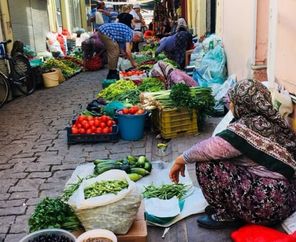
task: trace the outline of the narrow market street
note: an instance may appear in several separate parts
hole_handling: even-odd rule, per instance
[[[73,116],[79,112],[88,103],[94,99],[101,87],[101,82],[106,74],[105,69],[98,72],[85,72],[77,75],[55,88],[38,90],[30,96],[18,98],[8,103],[0,109],[0,180],[1,184],[0,205],[0,241],[11,242],[19,241],[28,231],[28,219],[32,213],[36,204],[46,196],[58,196],[62,191],[66,182],[79,164],[90,162],[97,158],[105,158],[116,159],[130,154],[135,155],[145,154],[151,160],[159,160],[157,149],[155,135],[150,132],[146,132],[144,139],[136,142],[130,142],[121,140],[115,144],[111,143],[88,144],[67,146],[65,127],[69,124]],[[164,229],[155,227],[148,227],[148,241],[152,242],[163,241],[172,242],[177,241],[181,242],[230,241],[230,230],[223,230],[215,231],[202,229],[196,225],[196,216],[192,216],[172,226],[164,239],[160,239]],[[209,118],[206,122],[206,129],[197,136],[188,136],[172,139],[169,143],[166,160],[171,160],[197,141],[209,136],[221,118]]]

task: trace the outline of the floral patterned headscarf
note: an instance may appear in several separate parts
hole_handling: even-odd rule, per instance
[[[228,134],[226,133],[226,139],[243,151],[254,157],[250,158],[257,160],[271,170],[278,171],[275,167],[275,163],[278,161],[288,166],[294,170],[296,169],[296,136],[288,126],[286,122],[281,116],[278,111],[273,108],[270,91],[261,83],[254,80],[245,80],[238,82],[230,92],[229,96],[234,106],[234,113],[235,121],[227,127]],[[248,151],[246,147],[247,146],[253,151]],[[232,134],[232,140],[228,135]],[[240,145],[237,144],[241,141]]]

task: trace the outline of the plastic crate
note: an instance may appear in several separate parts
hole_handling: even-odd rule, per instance
[[[117,142],[119,139],[119,130],[117,125],[114,125],[112,128],[112,133],[106,134],[72,134],[71,130],[71,126],[66,128],[67,132],[67,142],[70,146],[71,144],[84,143],[91,143],[110,142]]]
[[[174,109],[153,110],[152,115],[153,128],[159,131],[162,137],[166,139],[174,138],[183,135],[190,135],[198,133],[197,118],[197,110],[179,109],[176,108]]]

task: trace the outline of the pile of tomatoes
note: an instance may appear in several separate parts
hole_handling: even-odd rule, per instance
[[[125,108],[119,111],[118,110],[118,114],[119,114],[123,115],[121,114],[133,115],[137,115],[144,114],[145,112],[145,110],[141,108],[140,108],[137,106],[133,106],[129,108]]]
[[[142,75],[145,74],[145,72],[141,70],[132,70],[130,71],[126,71],[128,72],[122,71],[121,70],[120,75],[123,77],[140,76]]]
[[[105,115],[103,115],[99,117],[80,115],[72,126],[71,129],[72,134],[107,134],[112,133],[112,126],[116,124],[114,120],[110,117]]]

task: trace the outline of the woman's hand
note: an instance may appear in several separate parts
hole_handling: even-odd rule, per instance
[[[185,177],[185,161],[183,156],[181,155],[175,159],[175,160],[172,167],[171,168],[169,174],[169,176],[172,182],[177,183],[179,182],[179,174],[181,173],[182,176]]]

